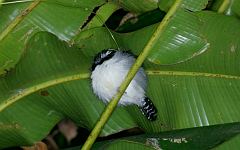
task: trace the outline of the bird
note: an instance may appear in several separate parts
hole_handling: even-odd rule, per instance
[[[97,54],[94,58],[91,68],[91,84],[94,94],[101,100],[105,103],[108,103],[117,93],[120,86],[134,62],[135,62],[136,58],[131,52],[113,49],[105,49]],[[146,96],[147,82],[147,76],[142,66],[140,68],[128,86],[126,90],[123,94],[117,106],[137,105],[138,107],[146,118],[151,121],[155,121],[157,117],[157,110],[152,101]]]

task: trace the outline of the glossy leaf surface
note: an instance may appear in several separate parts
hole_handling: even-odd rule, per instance
[[[92,94],[89,76],[91,63],[94,55],[104,49],[117,47],[108,31],[104,27],[93,28],[76,33],[89,15],[89,10],[82,14],[83,9],[79,9],[80,5],[88,7],[88,3],[75,3],[66,0],[49,3],[42,3],[38,6],[5,38],[0,42],[0,64],[3,64],[2,71],[17,63],[18,59],[23,56],[17,66],[0,79],[0,148],[31,144],[44,138],[58,121],[64,118],[70,118],[80,126],[91,130],[105,106]],[[153,48],[144,65],[149,78],[148,95],[158,109],[158,119],[154,122],[148,122],[136,106],[120,107],[116,110],[102,132],[102,136],[108,135],[137,126],[148,133],[154,133],[162,131],[172,131],[180,129],[238,122],[240,115],[239,111],[240,103],[239,99],[240,77],[239,61],[240,55],[239,50],[240,21],[236,18],[205,11],[199,12],[190,12],[184,8],[177,11],[177,15],[173,17],[158,42]],[[155,24],[130,33],[113,33],[118,43],[122,49],[130,50],[139,55],[158,24]],[[0,7],[9,15],[4,15],[3,20],[0,24],[1,32],[28,4],[17,5],[16,9],[12,6]],[[77,21],[69,27],[62,20],[63,13],[68,12],[68,22]],[[239,136],[225,144],[234,147],[239,146]],[[89,5],[94,6],[102,4],[89,1]],[[68,43],[58,39],[69,41],[75,39],[70,47]],[[47,33],[36,33],[40,31],[49,31],[57,36]],[[200,5],[194,5],[193,10],[200,10]],[[53,15],[46,15],[42,12],[47,10]],[[110,7],[111,12],[107,10],[108,16],[116,7]],[[57,10],[62,12],[55,16],[53,12]],[[101,25],[96,21],[93,26]],[[163,65],[153,65],[152,62]],[[128,146],[124,141],[123,146]],[[204,0],[199,4],[205,4]]]
[[[106,149],[110,150],[112,149],[116,150],[129,149],[143,150],[147,149],[151,150],[158,149],[168,150],[166,149],[176,150],[180,149],[189,150],[206,150],[218,146],[218,145],[239,133],[240,133],[240,123],[233,123],[229,124],[203,127],[197,128],[191,128],[182,130],[178,130],[153,134],[146,134],[129,137],[126,137],[118,139],[101,142],[94,143],[93,149]],[[66,149],[69,150],[76,150],[81,148],[76,146],[76,148]]]
[[[77,34],[81,27],[87,19],[91,12],[93,8],[100,5],[104,3],[104,1],[98,0],[92,0],[84,2],[80,0],[76,1],[72,0],[68,1],[40,1],[39,3],[35,2],[22,3],[13,4],[5,5],[1,8],[0,17],[1,18],[0,27],[0,74],[7,70],[12,69],[19,60],[29,39],[37,32],[42,31],[47,31],[54,34],[64,41],[69,41]],[[15,24],[17,25],[13,28],[7,28]],[[35,3],[34,7],[31,5]]]
[[[88,128],[90,130],[94,125],[104,108],[104,104],[95,97],[90,87],[89,74],[91,58],[84,54],[75,47],[70,47],[65,43],[59,40],[51,34],[43,33],[39,33],[31,39],[27,47],[24,57],[15,68],[4,77],[0,81],[0,147],[14,146],[21,145],[31,144],[46,136],[57,122],[66,117],[71,119],[80,126]],[[128,112],[122,108],[120,108],[114,113],[113,117],[105,127],[101,135],[106,135],[136,126]],[[20,136],[22,140],[17,140]]]

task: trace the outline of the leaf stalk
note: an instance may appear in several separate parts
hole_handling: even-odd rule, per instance
[[[40,0],[37,0],[33,2],[23,11],[14,19],[0,35],[0,41],[2,41],[18,24],[21,23],[21,22],[27,15],[28,14],[40,3]]]
[[[230,0],[224,0],[218,10],[218,13],[224,13],[224,10],[225,12],[230,3]]]

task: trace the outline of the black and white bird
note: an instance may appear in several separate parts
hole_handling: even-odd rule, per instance
[[[106,103],[110,101],[117,92],[120,86],[127,74],[136,59],[131,53],[124,51],[119,51],[112,49],[107,49],[109,50],[104,50],[95,56],[94,61],[92,65],[92,74],[91,72],[92,87],[94,92],[102,101]],[[143,68],[141,67],[129,85],[119,102],[118,105],[128,105],[135,104],[141,109],[142,113],[146,116],[148,120],[154,121],[157,117],[157,110],[151,101],[146,95],[147,82],[147,78]]]

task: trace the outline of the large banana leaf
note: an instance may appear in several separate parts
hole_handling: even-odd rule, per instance
[[[24,47],[31,36],[40,31],[49,31],[65,41],[69,41],[75,37],[81,29],[86,26],[87,18],[91,13],[92,9],[105,3],[103,0],[93,0],[86,3],[81,1],[58,1],[53,0],[51,1],[36,1],[31,4],[27,3],[10,5],[6,5],[1,9],[0,18],[2,18],[0,25],[0,31],[2,32],[0,35],[0,74],[5,72],[14,66],[19,60],[23,52]],[[168,28],[165,36],[161,37],[159,40],[159,45],[163,44],[165,48],[162,52],[158,50],[153,51],[150,55],[152,61],[156,63],[174,63],[188,59],[206,50],[207,43],[196,30],[201,26],[201,22],[197,21],[195,16],[192,15],[183,11],[179,11],[176,16],[170,24],[177,24],[187,20],[190,20],[183,25],[173,26]],[[87,26],[89,28],[100,25],[107,17],[117,9],[117,6],[111,3],[106,3],[106,6],[103,5],[101,11]],[[175,49],[176,45],[185,45],[185,48],[192,46],[191,51],[187,49],[178,53],[170,49]],[[192,8],[199,7],[203,1],[195,2],[190,6],[185,6],[183,7]],[[178,36],[175,36],[176,28],[183,28]],[[177,55],[169,60],[170,59],[165,60],[165,55],[171,55]],[[135,5],[144,11],[147,10],[141,8],[142,5]],[[150,1],[146,3],[153,3],[157,6],[155,1]],[[185,37],[186,39],[182,42],[180,37]],[[170,41],[177,41],[174,43],[167,43]],[[64,21],[62,20],[62,16],[64,16]],[[132,2],[132,4],[136,4],[136,2]],[[186,1],[187,5],[190,2]],[[14,44],[11,43],[15,40]],[[126,5],[131,6],[128,3]],[[145,8],[148,5],[144,5]],[[188,28],[184,27],[188,25]],[[176,38],[173,40],[170,38]]]
[[[141,13],[155,9],[158,7],[158,1],[152,0],[130,0],[132,1],[126,0],[117,1],[119,0],[112,0],[116,3],[125,9],[130,11],[133,12],[137,13]]]
[[[208,0],[194,0],[196,1],[188,0],[183,0],[183,7],[188,10],[195,11],[199,11],[205,8],[206,8],[207,4],[208,4]],[[162,0],[160,1],[159,2],[159,8],[167,12],[173,4],[174,4],[175,0]]]
[[[166,107],[171,107],[172,111],[165,110],[169,112],[161,113],[166,120],[167,121],[174,120],[174,118],[167,118],[167,116],[174,117],[173,115],[181,114],[181,119],[177,121],[180,124],[185,125],[189,123],[193,125],[208,125],[210,120],[211,120],[211,123],[223,122],[222,117],[226,115],[227,121],[238,121],[238,103],[239,103],[237,90],[239,86],[238,82],[239,78],[239,43],[239,38],[237,38],[240,33],[239,27],[240,23],[236,18],[223,16],[210,12],[195,13],[204,23],[200,30],[209,42],[210,46],[207,51],[196,57],[195,58],[180,64],[163,66],[155,66],[146,64],[146,69],[149,70],[150,80],[150,85],[159,83],[153,87],[162,87],[161,90],[153,88],[149,91],[153,96],[157,103],[159,103],[158,107],[163,111],[168,103],[173,104]],[[121,43],[127,47],[131,47],[134,52],[138,53],[141,48],[140,46],[144,46],[143,38],[136,40],[141,35],[135,33],[142,32],[145,38],[150,31],[156,26],[152,26],[127,35],[129,36],[127,37],[123,34],[117,34],[118,38],[127,39],[126,42]],[[84,43],[84,48],[88,50],[93,49],[92,44],[101,33],[105,38],[106,34],[105,30],[100,29],[95,29],[81,35],[77,42],[79,47],[83,47],[81,43]],[[232,112],[233,116],[223,112],[219,107],[215,107],[216,103],[225,109],[231,102],[233,106],[232,111],[236,105],[235,111]],[[110,43],[110,37],[106,37],[105,39],[100,39],[105,43]],[[207,113],[209,116],[222,116],[219,118],[208,119]],[[96,52],[104,48],[104,44],[100,44]],[[193,111],[191,107],[197,107]],[[189,102],[193,104],[184,104]],[[186,118],[192,118],[191,121]],[[110,48],[113,44],[112,45],[108,45]],[[228,100],[227,104],[224,103]]]
[[[183,5],[183,6],[179,8],[174,16],[170,19],[167,27],[163,32],[162,36],[158,38],[156,43],[153,47],[148,57],[151,62],[158,64],[172,64],[182,62],[194,57],[204,52],[208,48],[209,44],[206,37],[198,30],[202,28],[204,22],[196,14],[186,10],[185,7],[191,7]],[[120,38],[116,37],[121,46],[125,49],[130,49],[138,51],[142,50],[155,31],[158,24],[157,25],[133,32],[132,33],[122,34]],[[93,35],[86,31],[85,33],[81,33],[76,37],[77,41],[87,41]],[[76,42],[79,43],[78,47],[82,47],[86,48],[86,46],[85,42]],[[87,49],[92,51],[93,47],[90,43],[90,45]],[[99,47],[104,48],[106,43],[103,43]],[[94,40],[90,41],[93,42],[98,40],[93,36]],[[109,41],[109,47],[114,47]],[[195,2],[194,4],[195,8],[196,6]],[[93,29],[93,33],[96,31]]]
[[[56,0],[46,1],[40,1],[36,0],[38,1],[30,2],[13,4],[5,5],[0,9],[0,16],[1,20],[0,25],[0,74],[9,69],[13,67],[19,60],[29,39],[37,32],[42,31],[47,31],[54,34],[59,38],[63,40],[70,41],[79,31],[85,24],[93,9],[98,6],[102,5],[106,2],[103,0],[90,0],[86,1],[76,0],[66,0],[60,1]],[[104,13],[107,16],[113,12],[109,11]],[[104,20],[104,16],[102,19]]]
[[[91,129],[94,125],[96,121],[103,109],[104,105],[93,95],[88,77],[91,60],[87,55],[85,55],[75,47],[68,47],[67,44],[60,41],[52,35],[47,33],[40,33],[33,37],[27,46],[26,53],[13,71],[0,80],[0,138],[0,148],[15,145],[31,144],[47,135],[47,134],[57,122],[65,117],[71,118],[73,120],[79,125]],[[131,117],[122,107],[114,113],[113,117],[106,126],[102,133],[104,135],[116,132],[136,126]],[[21,140],[15,140],[20,137]]]
[[[132,106],[125,108],[121,107],[117,109],[103,130],[102,135],[108,135],[126,129],[138,126],[147,132],[158,132],[164,130],[170,130],[219,124],[234,122],[239,122],[239,113],[238,109],[240,105],[238,90],[240,86],[239,81],[239,47],[240,23],[236,18],[224,16],[209,12],[201,12],[197,13],[185,11],[184,9],[180,9],[175,17],[173,17],[160,40],[167,38],[165,45],[159,45],[153,49],[151,54],[148,59],[151,61],[163,64],[182,62],[178,64],[164,66],[154,65],[147,61],[145,65],[149,78],[149,85],[148,94],[159,110],[158,120],[154,122],[150,122],[144,118],[136,107]],[[32,143],[45,137],[52,127],[61,119],[65,117],[70,118],[80,126],[91,129],[102,111],[104,106],[92,93],[90,86],[89,75],[89,70],[93,55],[102,49],[111,48],[116,46],[109,33],[105,28],[94,28],[79,33],[71,48],[64,42],[57,39],[59,38],[68,41],[76,35],[70,36],[68,40],[62,37],[68,37],[56,34],[58,38],[49,33],[39,33],[33,37],[28,35],[25,43],[20,46],[23,50],[22,59],[13,70],[0,79],[0,148],[18,145],[27,145]],[[157,25],[153,25],[131,33],[121,34],[114,33],[120,46],[125,49],[130,49],[136,54],[140,53],[142,49],[152,34]],[[191,18],[191,26],[181,26],[181,19],[185,21],[185,15]],[[15,37],[8,35],[5,39],[11,47],[16,42]],[[175,42],[176,47],[172,52],[165,48]],[[190,48],[185,46],[184,42],[185,37],[189,39]],[[71,2],[65,1],[60,2],[66,6],[73,6]],[[179,38],[173,38],[177,36],[183,37],[183,42],[178,43]],[[194,33],[183,35],[182,31],[188,31]],[[201,48],[205,48],[205,52],[201,53]],[[6,51],[7,53],[16,55],[12,52]],[[2,46],[7,44],[1,41]],[[234,146],[239,146],[237,141]],[[156,61],[161,59],[161,63]],[[175,52],[179,54],[174,56]],[[163,48],[163,52],[159,50]],[[24,34],[19,34],[20,37]]]
[[[119,1],[115,0],[113,1],[115,2],[127,10],[137,13],[142,13],[148,11],[153,10],[159,7],[163,10],[167,12],[172,5],[174,4],[175,0],[163,0],[159,1],[153,0],[130,0],[132,1],[127,0],[123,0]],[[205,8],[206,8],[207,4],[208,4],[208,0],[183,0],[183,7],[189,10],[194,11],[199,11]]]
[[[129,149],[146,150],[144,149],[151,150],[158,149],[169,150],[167,149],[176,150],[182,149],[187,150],[205,150],[213,148],[232,137],[239,133],[240,133],[240,123],[233,123],[229,124],[219,125],[197,128],[192,128],[172,131],[152,134],[146,134],[129,137],[125,137],[114,140],[110,140],[102,142],[95,143],[92,149],[105,149],[112,150],[110,149],[118,150]],[[79,146],[74,148],[66,149],[68,150],[76,150],[81,148]],[[231,149],[229,146],[227,149]]]
[[[205,52],[198,56],[183,63],[174,65],[160,66],[154,66],[146,62],[145,67],[148,69],[150,84],[149,94],[161,112],[159,114],[161,119],[152,124],[147,123],[140,118],[136,117],[136,120],[141,127],[150,132],[156,132],[162,130],[169,130],[190,127],[208,125],[231,122],[239,122],[239,108],[240,104],[239,99],[239,61],[239,38],[237,38],[240,34],[240,21],[233,17],[229,17],[206,11],[207,12],[195,13],[195,14],[203,23],[199,31],[206,39],[209,42],[210,46]],[[144,34],[144,37],[156,27],[151,26],[150,27],[131,33],[126,36],[123,34],[115,34],[120,44],[132,49],[137,54],[144,45],[144,38],[138,39],[136,38]],[[81,48],[81,42],[85,43],[83,47],[89,50],[93,48],[89,44],[96,40],[95,37],[102,33],[105,37],[107,33],[101,29],[95,29],[86,33],[80,34],[79,38],[77,42]],[[105,43],[110,42],[110,36],[105,39],[101,39]],[[98,50],[104,48],[104,44],[100,44]],[[239,142],[235,142],[232,146],[238,147]],[[142,34],[137,34],[138,32],[142,32]],[[120,41],[126,39],[124,42]],[[152,84],[154,87],[150,88]],[[130,111],[134,114],[133,110]],[[111,47],[110,43],[108,46]]]

